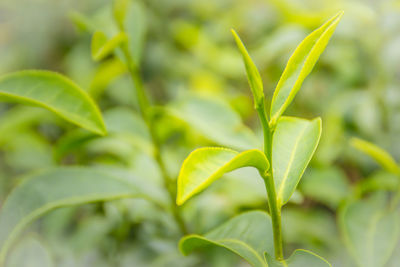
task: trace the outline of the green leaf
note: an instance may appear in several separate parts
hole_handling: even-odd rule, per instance
[[[238,47],[242,55],[246,70],[248,80],[252,93],[254,97],[255,105],[256,109],[258,107],[263,107],[264,99],[263,85],[261,77],[257,68],[253,62],[246,49],[240,38],[234,30],[232,29],[231,31],[234,37]]]
[[[258,267],[266,267],[268,266],[263,256],[264,252],[274,253],[272,228],[271,219],[267,213],[260,211],[252,211],[238,215],[222,225],[202,236],[200,235],[189,235],[182,238],[179,244],[180,249],[185,256],[195,250],[211,245],[222,247],[227,249],[237,254],[243,258],[253,266]]]
[[[274,125],[292,101],[300,88],[304,80],[312,70],[318,59],[327,45],[335,29],[344,12],[340,12],[319,28],[306,37],[300,44],[290,58],[284,71],[278,83],[273,96],[271,106],[271,125]]]
[[[131,4],[131,0],[114,0],[113,3],[113,12],[114,18],[116,21],[120,26],[121,27],[123,27],[124,21],[125,21],[126,13],[128,9],[130,4]]]
[[[314,253],[313,252],[301,249],[296,249],[288,259],[283,262],[276,261],[276,260],[267,253],[265,253],[265,256],[269,267],[325,267],[331,267],[331,264],[321,257]]]
[[[346,246],[353,257],[358,266],[363,267],[382,267],[386,264],[392,254],[399,239],[399,213],[388,209],[385,192],[377,192],[367,199],[354,201],[345,206],[339,213],[339,226],[343,234]]]
[[[71,205],[77,205],[91,202],[102,201],[106,201],[121,198],[132,197],[141,195],[134,184],[126,180],[118,178],[103,172],[85,168],[59,168],[41,172],[22,181],[10,194],[0,210],[0,263],[3,262],[8,249],[13,241],[29,223],[46,213],[54,209]]]
[[[11,101],[15,101],[26,104],[31,104],[43,107],[53,112],[66,120],[93,132],[102,135],[106,134],[106,129],[100,111],[92,99],[83,90],[70,80],[59,74],[47,71],[42,71],[29,70],[8,74],[0,77],[0,96],[2,100]]]
[[[277,195],[278,205],[282,206],[288,201],[295,190],[305,170],[315,151],[319,141],[321,133],[321,119],[319,118],[310,121],[293,117],[282,117],[278,122],[273,138],[272,153],[272,163],[274,174],[274,178]]]
[[[351,188],[347,178],[345,174],[342,170],[337,167],[328,167],[330,168],[314,169],[310,170],[304,177],[300,185],[300,188],[303,194],[312,199],[326,205],[332,209],[336,209],[342,201],[348,197],[351,193]]]
[[[96,31],[93,35],[92,39],[91,48],[92,59],[95,61],[99,61],[103,59],[109,55],[119,46],[126,41],[127,41],[127,36],[125,33],[121,32],[115,35],[115,36],[108,40],[107,36],[102,32],[100,31]]]
[[[44,246],[40,241],[32,236],[26,238],[15,247],[10,254],[9,258],[7,261],[6,267],[50,267],[54,266],[51,255],[49,249]]]
[[[177,204],[181,205],[194,195],[200,192],[206,188],[212,183],[226,173],[242,167],[256,167],[260,173],[264,173],[269,169],[269,164],[263,152],[255,149],[245,151],[240,153],[226,148],[201,148],[192,152],[186,159],[183,164],[178,177],[177,198]]]
[[[208,139],[222,146],[231,147],[235,149],[242,150],[261,147],[255,134],[243,123],[239,115],[235,112],[231,106],[223,101],[209,97],[193,95],[189,95],[189,96],[173,103],[168,108],[170,114],[184,121],[192,128]]]
[[[362,140],[358,138],[352,138],[350,142],[352,146],[366,154],[372,158],[386,170],[389,172],[394,173],[392,174],[400,175],[400,167],[388,152],[387,152],[381,148],[371,143],[364,140]]]

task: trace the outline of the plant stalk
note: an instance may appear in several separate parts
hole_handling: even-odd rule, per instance
[[[150,134],[154,149],[153,151],[155,159],[158,165],[162,175],[163,179],[164,186],[169,196],[171,203],[171,207],[173,215],[177,224],[179,228],[183,234],[189,234],[185,223],[179,211],[179,208],[175,204],[175,190],[174,186],[173,181],[169,176],[166,169],[165,164],[161,156],[161,145],[156,135],[154,126],[150,111],[151,106],[145,91],[141,77],[137,66],[134,62],[126,46],[125,45],[122,49],[125,58],[129,73],[133,82],[135,89],[141,115],[147,126]]]
[[[272,158],[272,137],[274,130],[269,125],[265,110],[265,105],[263,101],[262,105],[256,108],[262,125],[264,138],[264,152],[269,162],[270,166],[267,173],[262,175],[266,186],[269,209],[272,223],[274,243],[275,257],[278,261],[284,261],[283,250],[282,234],[281,217],[281,208],[278,203],[275,189],[275,185],[273,177]]]

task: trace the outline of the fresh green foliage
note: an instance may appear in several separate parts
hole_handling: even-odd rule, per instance
[[[320,138],[321,132],[321,119],[315,119],[311,121],[292,117],[282,117],[278,122],[275,133],[273,137],[273,147],[272,162],[274,173],[274,177],[278,202],[280,206],[284,205],[290,198],[297,186],[305,169],[314,153]]]
[[[198,149],[191,153],[183,163],[178,180],[177,204],[180,205],[193,195],[200,192],[225,173],[246,166],[256,167],[265,182],[267,193],[270,216],[267,221],[271,223],[275,258],[267,256],[268,263],[260,256],[259,249],[264,249],[259,246],[252,249],[247,245],[237,241],[237,239],[242,240],[242,236],[236,237],[235,233],[237,225],[242,219],[244,225],[247,217],[238,217],[221,227],[203,236],[191,236],[184,238],[181,242],[181,247],[186,254],[194,247],[209,243],[228,248],[245,259],[254,266],[310,266],[331,266],[325,260],[311,253],[303,251],[297,251],[286,262],[283,255],[281,220],[281,207],[289,201],[314,153],[318,144],[321,134],[321,119],[308,120],[292,117],[279,117],[290,103],[299,89],[306,76],[310,73],[318,58],[325,48],[340,19],[342,11],[328,22],[307,37],[296,50],[289,62],[279,82],[271,104],[271,118],[269,122],[265,109],[265,104],[262,80],[258,70],[236,32],[232,30],[235,39],[244,61],[249,84],[254,97],[254,103],[261,122],[264,138],[264,153],[257,150],[248,150],[241,153],[219,148],[208,148]],[[270,242],[271,235],[269,230],[265,237]],[[232,241],[231,234],[235,237]]]
[[[119,46],[127,40],[127,37],[125,33],[119,33],[114,36],[110,39],[108,39],[106,35],[102,32],[98,31],[93,34],[91,47],[92,57],[94,61],[99,61],[107,57],[111,53]]]
[[[304,80],[312,70],[318,59],[324,50],[336,28],[344,12],[339,12],[339,13],[304,39],[301,44],[297,48],[289,60],[285,69],[279,81],[274,93],[271,105],[271,124],[274,125],[292,101],[299,90]]]
[[[268,266],[266,263],[263,255],[265,251],[273,252],[273,238],[271,228],[272,227],[270,218],[265,212],[257,211],[251,211],[237,216],[203,236],[197,235],[190,235],[183,238],[180,242],[179,246],[182,252],[186,255],[196,249],[199,249],[211,245],[219,246],[230,250],[239,255],[254,266],[259,267],[264,267]],[[264,233],[261,235],[258,233]]]
[[[181,205],[188,199],[206,188],[213,182],[218,179],[224,174],[239,168],[246,167],[255,167],[264,176],[270,166],[264,154],[260,151],[255,149],[245,151],[240,153],[229,149],[212,147],[210,148],[203,148],[193,151],[188,157],[183,164],[178,178],[177,195],[177,204]]]
[[[399,214],[388,209],[386,201],[386,197],[383,192],[379,192],[364,200],[358,200],[347,204],[341,211],[339,215],[339,224],[347,247],[359,267],[378,267],[385,266],[393,252],[399,238],[400,229],[399,224]]]
[[[369,142],[362,140],[358,138],[355,138],[351,139],[351,144],[356,148],[364,153],[368,155],[372,158],[378,163],[385,169],[389,172],[394,173],[392,174],[400,175],[400,167],[392,157],[391,155],[381,148]]]
[[[245,66],[249,84],[254,97],[255,108],[262,107],[263,107],[264,103],[264,96],[263,85],[261,77],[257,68],[253,62],[247,51],[240,38],[234,30],[231,30],[236,42],[240,52],[241,52]]]
[[[104,201],[141,195],[138,189],[132,184],[127,181],[92,169],[82,168],[59,168],[42,172],[27,178],[17,186],[9,196],[0,211],[0,262],[3,262],[7,251],[13,241],[24,228],[31,222],[46,213],[57,208],[72,205],[76,205],[99,201]]]
[[[331,267],[332,265],[326,261],[326,260],[319,256],[311,252],[306,250],[298,249],[299,250],[295,250],[289,258],[283,262],[277,261],[267,253],[265,255],[266,259],[268,263],[268,267],[302,267],[306,266],[311,267]]]
[[[90,97],[80,88],[70,80],[59,74],[46,71],[21,71],[0,77],[0,96],[2,100],[11,101],[40,106],[45,108],[53,112],[63,118],[95,133],[103,135],[107,132],[102,118],[99,109]]]

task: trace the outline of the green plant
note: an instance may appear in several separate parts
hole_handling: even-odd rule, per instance
[[[266,112],[265,100],[262,81],[259,73],[242,42],[236,33],[232,32],[243,58],[251,91],[254,97],[254,104],[262,125],[264,140],[264,151],[255,149],[239,152],[224,148],[201,148],[194,151],[190,154],[183,164],[177,182],[177,204],[181,205],[194,195],[206,188],[225,173],[244,167],[253,167],[257,169],[265,184],[269,208],[269,215],[256,211],[246,213],[241,215],[203,236],[195,235],[190,235],[183,238],[180,243],[180,247],[183,253],[187,254],[194,249],[208,244],[212,244],[229,249],[242,257],[254,266],[320,266],[329,265],[325,260],[310,252],[302,250],[296,250],[289,259],[285,260],[282,242],[281,212],[282,206],[286,204],[294,192],[318,144],[321,133],[321,119],[306,120],[294,117],[286,117],[282,115],[294,98],[305,78],[311,71],[319,57],[325,48],[343,13],[339,13],[303,40],[292,55],[278,83],[272,99],[270,113]]]
[[[399,225],[400,219],[398,212],[400,197],[400,167],[387,151],[369,142],[356,138],[351,138],[351,145],[372,158],[391,175],[394,175],[394,182],[387,185],[385,176],[379,176],[377,179],[373,177],[362,181],[356,186],[356,193],[353,199],[348,200],[339,211],[338,222],[347,248],[354,262],[360,267],[387,266],[389,260],[394,253],[397,244],[399,239],[400,231]],[[384,191],[394,191],[390,201]]]

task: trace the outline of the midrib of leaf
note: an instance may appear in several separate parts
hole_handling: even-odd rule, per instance
[[[250,246],[246,243],[242,241],[234,239],[227,238],[225,239],[220,239],[215,241],[218,242],[226,242],[235,243],[240,245],[244,247],[250,251],[252,253],[253,253],[263,266],[268,267],[268,266],[265,262],[263,258],[261,257],[260,256],[257,251]],[[235,251],[235,253],[239,254],[236,250],[232,249],[229,250]],[[225,245],[224,247],[226,247]]]
[[[296,81],[292,88],[292,89],[297,87],[299,83],[303,83],[306,77],[301,80],[297,79],[302,76],[303,73],[306,73],[307,69],[305,65],[307,64],[310,57],[313,53],[319,40],[323,39],[328,32],[329,32],[332,27],[336,27],[336,23],[333,23],[323,30],[323,32],[320,37],[315,40],[310,52],[301,63],[305,66],[302,67],[298,76],[295,76],[297,80]],[[291,102],[291,101],[294,97],[295,94],[292,94],[292,92],[290,92],[287,98],[281,107],[274,114],[270,114],[273,116],[271,119],[272,122],[276,122],[276,121],[283,112]],[[285,69],[281,77],[285,77],[285,73],[289,71],[288,69]],[[272,101],[273,103],[275,99],[277,94],[275,95],[274,93]],[[338,17],[336,17],[336,19],[331,21],[334,21],[338,19]],[[297,53],[297,48],[294,53],[293,54]],[[278,86],[281,81],[279,79]],[[307,36],[306,39],[310,37],[312,36]],[[316,64],[317,60],[316,62],[313,64]],[[289,61],[290,63],[290,58]]]
[[[289,163],[285,172],[285,174],[280,184],[280,185],[278,193],[278,197],[277,195],[279,205],[283,204],[282,203],[282,196],[285,184],[287,180],[291,166],[293,163],[294,159],[297,149],[298,145],[300,141],[299,141],[304,134],[305,131],[307,127],[306,125],[302,130],[295,142],[294,149],[292,150],[290,158]]]

